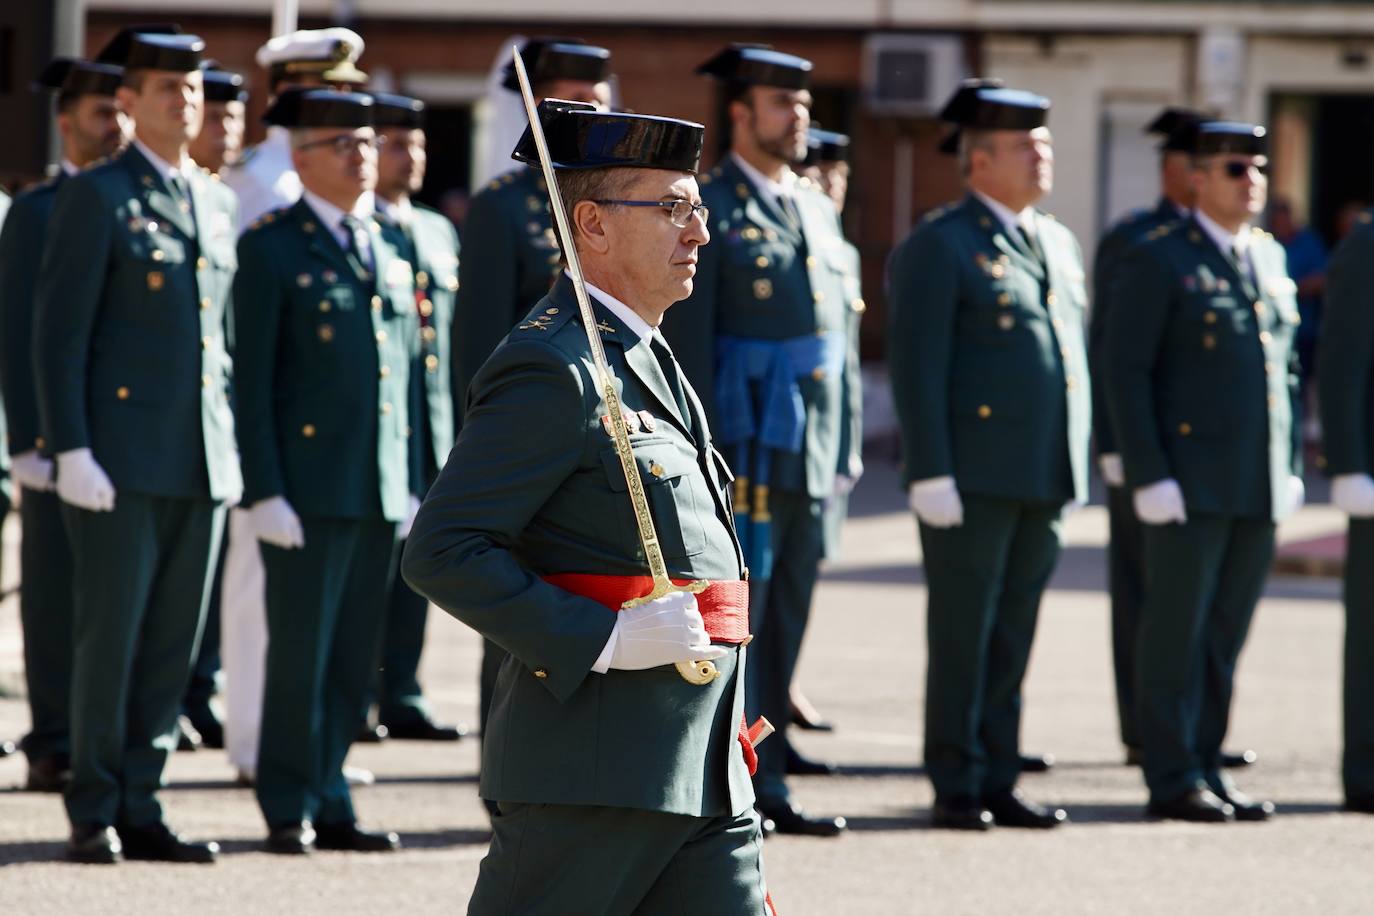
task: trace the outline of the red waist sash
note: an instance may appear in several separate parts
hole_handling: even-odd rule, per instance
[[[715,641],[737,644],[744,642],[749,637],[749,590],[747,581],[710,581],[705,589],[695,595],[699,611],[704,621],[707,634]],[[653,587],[653,579],[647,576],[624,576],[572,573],[544,575],[544,581],[567,591],[592,599],[614,611],[619,611],[624,603],[649,593]],[[692,580],[675,580],[673,584],[684,585]]]

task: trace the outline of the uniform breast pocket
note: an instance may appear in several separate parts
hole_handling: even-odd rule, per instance
[[[357,308],[356,293],[350,286],[315,286],[311,285],[298,289],[293,301],[298,311],[325,316],[338,312],[349,312]]]
[[[697,463],[695,452],[672,439],[640,441],[634,447],[634,457],[647,498],[656,533],[666,559],[686,559],[700,554],[706,548],[706,531],[702,520],[713,515],[705,478]],[[614,447],[602,450],[601,456],[609,487],[624,503],[618,511],[632,512],[625,475]]]

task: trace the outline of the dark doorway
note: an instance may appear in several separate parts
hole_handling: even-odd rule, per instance
[[[1338,240],[1338,223],[1342,209],[1355,202],[1368,206],[1374,203],[1374,95],[1331,95],[1317,97],[1314,112],[1311,181],[1311,224],[1330,245]]]
[[[472,107],[466,104],[430,105],[427,110],[426,135],[428,157],[424,185],[415,199],[448,215],[459,224],[465,208],[458,205],[466,196],[460,197],[460,201],[452,200],[462,192],[469,192],[472,158]]]

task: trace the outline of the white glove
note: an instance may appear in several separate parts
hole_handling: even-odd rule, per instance
[[[402,540],[408,538],[421,505],[420,499],[412,494],[409,498],[409,503],[406,516],[397,529],[397,539]]]
[[[1297,513],[1305,503],[1305,484],[1302,478],[1296,475],[1290,475],[1288,479],[1286,498],[1287,498],[1287,514]]]
[[[729,653],[726,648],[711,646],[694,594],[675,592],[646,604],[619,611],[606,649],[592,670],[603,674],[608,669],[643,670],[684,661],[715,660]]]
[[[25,488],[39,492],[48,492],[56,489],[53,477],[53,461],[41,456],[37,449],[32,449],[12,457],[12,475]]]
[[[281,496],[274,496],[254,503],[250,509],[251,519],[256,536],[260,541],[284,549],[302,548],[305,544],[302,523],[287,500]]]
[[[95,460],[90,448],[80,448],[57,454],[57,472],[56,490],[61,501],[82,509],[101,512],[113,510],[116,496],[115,488],[107,475]]]
[[[935,528],[959,527],[963,521],[963,507],[953,476],[944,476],[915,482],[910,485],[908,493],[910,507],[922,522]]]
[[[1105,483],[1110,487],[1122,487],[1125,482],[1123,459],[1119,453],[1100,454],[1098,461],[1100,473]]]
[[[1363,518],[1374,516],[1374,478],[1364,473],[1353,473],[1334,476],[1332,481],[1331,492],[1331,502],[1352,517]]]
[[[837,474],[833,491],[835,496],[847,496],[853,489],[865,471],[861,457],[855,453],[849,457],[846,470]]]
[[[1133,500],[1136,513],[1143,523],[1153,525],[1159,525],[1175,522],[1183,523],[1187,521],[1184,499],[1181,489],[1175,479],[1168,478],[1135,490]]]

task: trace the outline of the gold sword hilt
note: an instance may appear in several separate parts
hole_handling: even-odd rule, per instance
[[[622,606],[622,610],[643,605],[671,594],[680,592],[694,594],[700,593],[708,587],[708,582],[694,581],[681,585],[674,584],[664,571],[662,576],[654,575],[652,590],[646,595],[626,601]],[[720,672],[711,660],[693,660],[676,662],[675,667],[683,679],[698,686],[707,684],[719,677]]]

